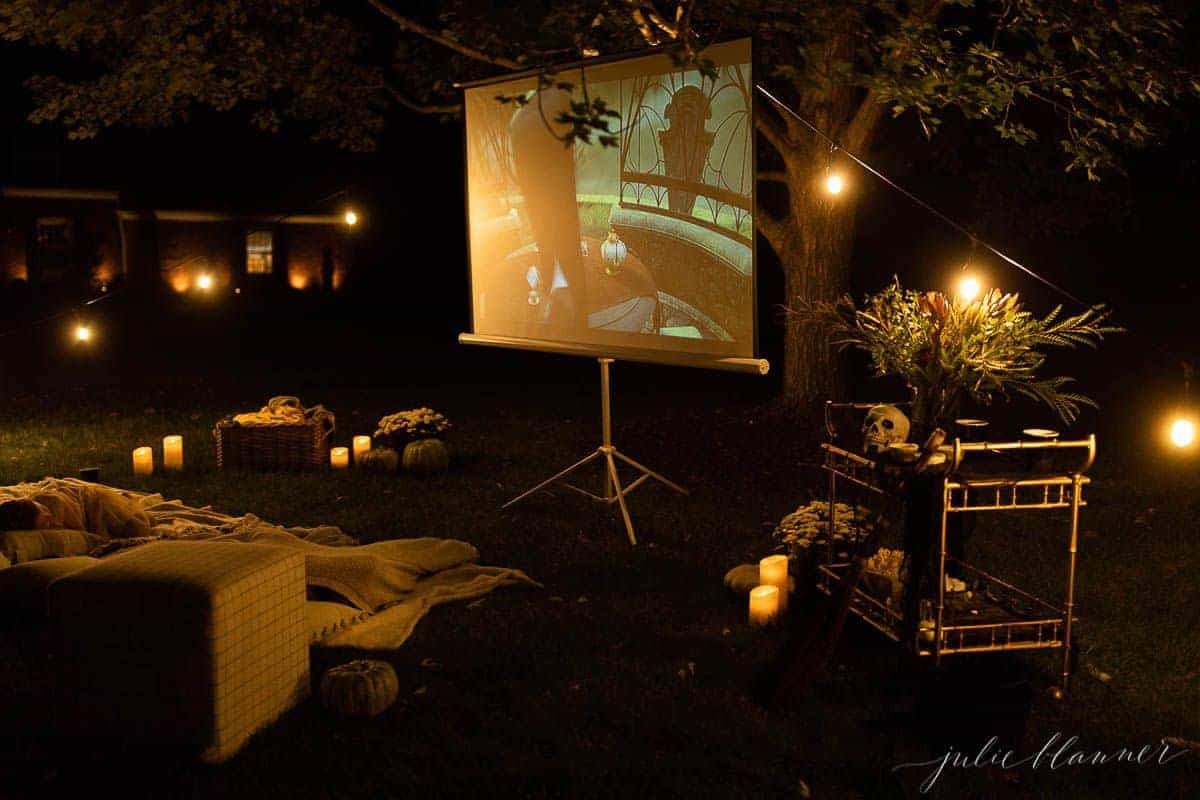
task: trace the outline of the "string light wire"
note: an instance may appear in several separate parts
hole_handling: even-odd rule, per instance
[[[968,228],[940,211],[869,164],[853,152],[843,147],[836,141],[785,104],[760,84],[756,84],[755,88],[776,106],[856,164],[879,179],[887,185],[902,194],[915,204],[967,237],[973,245],[981,246],[1004,261],[1035,279],[1078,305],[1088,308],[1093,307],[1057,284],[1042,276],[978,237]]]
[[[124,292],[127,287],[123,286],[85,301],[81,304],[68,307],[44,316],[22,325],[0,332],[0,339],[16,333],[27,331],[69,315],[76,314],[82,309],[107,300]]]

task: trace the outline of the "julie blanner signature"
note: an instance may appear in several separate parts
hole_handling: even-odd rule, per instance
[[[1025,767],[1055,771],[1073,767],[1092,767],[1118,763],[1134,764],[1141,766],[1162,766],[1186,754],[1187,750],[1173,748],[1165,739],[1138,747],[1123,747],[1112,750],[1087,749],[1079,744],[1079,736],[1065,737],[1057,732],[1050,736],[1036,753],[1019,758],[1012,750],[1003,750],[997,746],[998,737],[992,736],[977,752],[967,753],[950,748],[944,755],[925,761],[899,764],[892,768],[893,772],[903,769],[925,767],[932,768],[920,785],[921,794],[928,793],[948,769],[964,770],[991,767],[1008,770]]]

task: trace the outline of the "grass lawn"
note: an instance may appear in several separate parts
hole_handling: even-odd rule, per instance
[[[748,378],[623,365],[614,373],[615,437],[624,451],[693,489],[686,499],[657,487],[641,488],[631,504],[641,544],[630,548],[617,513],[562,490],[501,512],[501,503],[593,449],[599,437],[594,367],[586,362],[507,353],[476,356],[447,351],[453,370],[411,364],[362,381],[334,357],[308,370],[243,369],[238,380],[178,377],[135,389],[57,390],[9,402],[0,412],[0,477],[5,484],[100,466],[103,481],[287,524],[333,523],[365,541],[414,536],[455,537],[477,544],[484,563],[518,567],[545,584],[545,590],[511,589],[433,610],[402,649],[386,655],[400,675],[401,700],[380,718],[366,722],[333,718],[314,698],[259,735],[228,765],[203,769],[116,745],[116,753],[13,737],[0,754],[0,796],[38,796],[111,787],[123,797],[398,797],[439,795],[799,797],[803,783],[822,798],[913,796],[930,768],[901,770],[898,785],[887,783],[892,765],[936,758],[981,712],[997,682],[1015,674],[1037,691],[1018,756],[1034,754],[1051,735],[1078,736],[1082,750],[1136,748],[1172,734],[1200,740],[1200,609],[1197,481],[1193,477],[1117,475],[1102,459],[1083,524],[1077,591],[1084,653],[1068,700],[1058,704],[1045,696],[1059,659],[1049,653],[954,662],[938,680],[852,620],[826,675],[811,694],[768,715],[747,699],[750,680],[778,642],[777,633],[747,628],[744,607],[720,583],[726,569],[770,553],[772,526],[822,486],[803,428],[771,406]],[[453,469],[433,478],[361,474],[248,475],[217,472],[211,428],[224,413],[253,409],[280,392],[323,403],[337,413],[339,445],[391,411],[429,404],[452,418]],[[1200,789],[1199,759],[1189,755],[1166,765],[947,771],[930,797],[1194,797]],[[1061,584],[1066,538],[1026,516],[984,525],[971,542],[984,564],[1032,585]],[[183,433],[187,471],[137,480],[131,475],[130,452],[169,433]],[[9,632],[2,641],[4,707],[21,702],[38,654],[27,638]],[[975,684],[974,700],[920,701],[930,687]],[[314,651],[314,676],[355,653]]]

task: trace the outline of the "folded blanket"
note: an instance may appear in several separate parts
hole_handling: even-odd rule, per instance
[[[0,488],[0,498],[23,497],[49,492],[80,498],[89,524],[94,517],[110,529],[124,530],[145,522],[149,534],[139,539],[209,540],[277,546],[305,553],[307,585],[332,591],[362,611],[380,612],[331,638],[325,645],[391,650],[404,642],[416,624],[432,606],[452,600],[474,598],[505,585],[542,586],[519,570],[477,565],[479,554],[475,546],[459,540],[427,538],[384,540],[361,545],[334,526],[282,527],[249,514],[237,518],[205,508],[190,507],[177,500],[165,500],[161,495],[122,490],[69,478],[48,478],[36,483]],[[122,541],[113,540],[99,552],[130,543],[128,536]]]
[[[267,404],[257,412],[238,414],[233,416],[233,422],[239,425],[248,426],[299,425],[315,422],[327,423],[331,429],[334,423],[334,415],[320,404],[306,409],[297,397],[287,396],[279,396],[270,399]]]

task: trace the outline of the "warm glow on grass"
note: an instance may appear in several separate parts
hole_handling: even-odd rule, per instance
[[[1169,436],[1173,445],[1179,448],[1183,448],[1190,447],[1195,441],[1195,423],[1190,419],[1180,417],[1174,420],[1171,425]]]
[[[358,215],[352,210],[347,210],[344,215],[344,220],[347,225],[352,226],[356,224],[358,220]]]
[[[975,276],[965,276],[959,282],[957,286],[957,297],[964,302],[969,303],[978,297],[981,291],[981,283]]]
[[[208,273],[202,273],[197,277],[196,284],[199,289],[205,291],[211,290],[214,284],[214,280],[212,275]]]
[[[842,176],[838,173],[832,173],[825,179],[825,188],[828,193],[835,195],[840,194],[845,187],[844,180]]]

